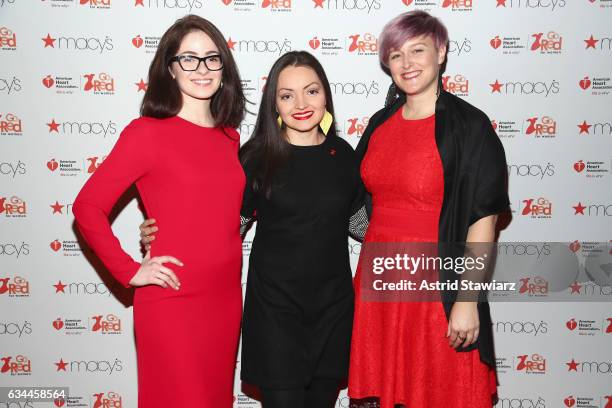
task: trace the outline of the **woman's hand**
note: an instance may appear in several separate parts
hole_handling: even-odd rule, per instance
[[[155,238],[154,233],[158,231],[158,227],[154,226],[156,219],[147,219],[140,225],[140,229],[141,243],[143,244],[145,251],[149,251],[151,248],[150,242],[152,242]]]
[[[449,345],[454,348],[461,346],[466,347],[473,343],[477,340],[479,333],[479,326],[480,324],[476,302],[455,302],[451,310],[446,337],[449,337]]]
[[[167,263],[172,263],[179,266],[183,266],[182,262],[175,258],[170,256],[163,256],[151,258],[148,251],[142,262],[141,266],[137,272],[129,282],[130,285],[136,287],[148,285],[157,285],[166,288],[171,287],[178,291],[180,286],[180,282],[173,271],[162,264]]]

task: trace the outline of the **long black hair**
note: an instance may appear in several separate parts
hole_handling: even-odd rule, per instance
[[[169,60],[176,54],[184,37],[194,31],[202,31],[209,36],[217,47],[223,63],[222,76],[223,85],[212,98],[210,106],[212,116],[215,121],[215,126],[237,128],[244,118],[246,101],[242,88],[240,77],[236,63],[224,37],[214,24],[204,18],[194,15],[187,15],[177,20],[163,35],[149,69],[148,78],[148,86],[141,104],[141,115],[159,118],[164,118],[175,116],[182,107],[182,95],[176,82],[170,74],[168,67]]]
[[[315,71],[325,91],[326,109],[333,116],[334,110],[330,85],[322,65],[312,54],[304,51],[291,51],[281,56],[273,65],[268,75],[253,133],[250,138],[240,149],[240,160],[243,166],[251,175],[251,186],[253,190],[262,193],[269,199],[277,172],[288,163],[290,151],[290,143],[285,139],[283,130],[277,123],[278,114],[276,108],[276,97],[279,75],[288,66],[301,67],[308,67]],[[328,135],[336,135],[335,120],[329,130]]]

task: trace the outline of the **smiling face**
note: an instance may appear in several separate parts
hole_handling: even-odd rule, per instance
[[[420,36],[408,40],[398,49],[391,49],[387,63],[393,80],[400,89],[409,96],[417,95],[429,92],[435,92],[437,89],[437,84],[440,66],[444,61],[446,51],[446,47],[441,47],[437,49],[431,36]]]
[[[326,102],[325,91],[321,81],[314,70],[308,67],[300,66],[288,66],[282,70],[279,75],[276,96],[276,108],[282,120],[288,128],[292,129],[299,132],[307,132],[311,131],[318,126],[322,119],[326,109]]]
[[[183,100],[190,98],[202,100],[210,99],[217,91],[221,85],[222,75],[222,69],[217,71],[209,71],[202,61],[196,71],[184,71],[176,60],[169,67],[170,73],[175,80],[183,96]],[[203,57],[213,55],[219,55],[219,50],[213,41],[207,34],[199,30],[188,33],[182,40],[179,49],[175,55],[180,56],[192,56]]]

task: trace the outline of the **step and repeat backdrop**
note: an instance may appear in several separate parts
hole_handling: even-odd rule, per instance
[[[69,386],[71,398],[45,402],[0,402],[0,407],[136,407],[137,396],[135,355],[130,291],[123,290],[79,244],[73,225],[72,202],[84,182],[101,165],[125,125],[138,115],[139,104],[147,86],[147,70],[163,31],[176,19],[190,12],[212,20],[222,31],[238,63],[251,111],[256,112],[268,70],[276,58],[290,50],[308,50],[320,59],[330,78],[341,136],[355,147],[372,114],[382,106],[390,80],[380,69],[377,58],[378,37],[385,23],[399,13],[422,8],[440,17],[450,30],[449,63],[443,79],[446,89],[483,109],[489,116],[507,152],[513,219],[500,235],[500,242],[540,242],[513,246],[514,255],[540,257],[549,241],[571,242],[578,255],[600,251],[609,278],[612,266],[609,256],[612,229],[612,1],[607,0],[0,0],[0,385]],[[588,301],[612,297],[610,284],[590,282],[582,271],[570,290],[575,302],[546,303],[548,288],[545,278],[522,283],[522,294],[533,302],[492,304],[499,379],[499,408],[612,407],[612,303]],[[128,252],[140,258],[138,227],[143,218],[136,201],[128,197],[114,216],[113,228]],[[237,357],[234,408],[259,407],[259,403],[243,393],[238,377],[241,363]],[[255,117],[249,114],[239,130],[244,143],[254,128]],[[181,376],[180,360],[190,357],[176,350],[176,372],[163,374]],[[360,243],[348,241],[354,266],[359,255]],[[245,276],[253,229],[244,242]],[[339,408],[351,406],[344,390],[336,403]],[[159,332],[165,331],[165,321],[159,321]]]

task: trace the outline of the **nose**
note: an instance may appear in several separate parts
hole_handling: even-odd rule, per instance
[[[295,99],[296,103],[295,107],[298,109],[301,109],[306,107],[305,97],[302,94],[298,94]]]
[[[412,58],[410,55],[410,53],[405,53],[402,58],[403,69],[404,68],[408,68],[411,66],[412,62]]]

